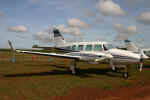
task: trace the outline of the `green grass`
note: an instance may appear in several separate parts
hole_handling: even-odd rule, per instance
[[[132,86],[132,83],[128,82],[127,80],[123,79],[121,74],[119,73],[115,73],[111,72],[111,68],[108,67],[109,65],[88,64],[84,62],[81,62],[77,64],[80,69],[77,76],[72,76],[68,70],[68,69],[70,65],[70,60],[66,61],[65,63],[63,59],[53,58],[52,59],[52,63],[48,61],[49,57],[39,56],[34,56],[34,62],[32,62],[32,55],[30,55],[16,54],[16,63],[14,64],[11,63],[11,59],[12,53],[7,51],[3,52],[0,52],[0,100],[18,100],[16,99],[25,100],[43,100],[48,99],[52,96],[57,96],[64,95],[70,92],[70,90],[74,88],[87,87],[92,87],[101,89],[106,90],[110,90],[116,87]],[[135,70],[135,66],[133,64],[130,69],[130,76],[131,74],[130,79],[139,83],[139,85],[144,85],[149,78],[150,76],[150,70],[145,70],[141,73]],[[146,62],[146,66],[148,69],[149,63],[150,62]]]

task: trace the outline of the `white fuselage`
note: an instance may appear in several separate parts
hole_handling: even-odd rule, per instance
[[[140,63],[141,57],[141,55],[137,53],[134,53],[130,51],[124,50],[113,48],[110,46],[112,45],[106,42],[102,42],[98,41],[99,42],[81,42],[67,43],[61,46],[61,48],[68,49],[76,51],[81,51],[79,52],[84,53],[98,55],[102,55],[102,54],[106,55],[111,54],[113,57],[113,62],[118,64],[118,63],[122,64],[123,62],[123,64],[136,63]]]

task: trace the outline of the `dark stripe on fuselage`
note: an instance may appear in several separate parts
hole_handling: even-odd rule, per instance
[[[70,55],[76,56],[80,56],[84,57],[82,56],[87,57],[95,57],[93,58],[98,57],[102,57],[97,55],[91,54],[80,53],[74,52],[74,53],[70,53]]]
[[[114,58],[123,59],[129,59],[136,60],[140,60],[138,59],[126,56],[114,55],[113,56]]]

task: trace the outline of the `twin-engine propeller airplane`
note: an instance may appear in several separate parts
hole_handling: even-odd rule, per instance
[[[143,62],[143,60],[148,58],[147,56],[143,56],[143,54],[141,53],[134,53],[130,51],[118,49],[113,47],[110,43],[100,41],[94,42],[66,42],[58,29],[54,28],[53,30],[54,36],[54,38],[56,45],[54,48],[60,49],[68,52],[63,54],[56,53],[36,52],[19,50],[15,50],[15,49],[10,41],[8,41],[10,48],[15,52],[31,54],[40,55],[57,57],[61,58],[65,58],[72,59],[72,64],[70,67],[70,69],[73,75],[77,74],[76,73],[76,64],[78,61],[95,62],[109,64],[114,72],[116,69],[116,67],[124,67],[123,77],[126,78],[128,78],[128,65],[131,64],[138,64],[140,67],[140,71],[142,70]],[[51,47],[42,47],[45,48],[53,48]],[[38,48],[38,46],[35,47]],[[41,48],[40,46],[39,48]]]

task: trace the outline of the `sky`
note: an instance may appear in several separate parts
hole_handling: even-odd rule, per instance
[[[70,41],[74,40],[78,41],[85,40],[102,40],[115,43],[121,43],[125,39],[129,39],[143,47],[150,47],[150,38],[149,40],[150,34],[150,0],[0,0],[0,48],[8,48],[8,44],[7,41],[10,40],[12,41],[16,48],[31,48],[33,44],[39,43],[42,44],[52,44],[53,40],[52,28],[57,27],[63,35],[66,40]]]

